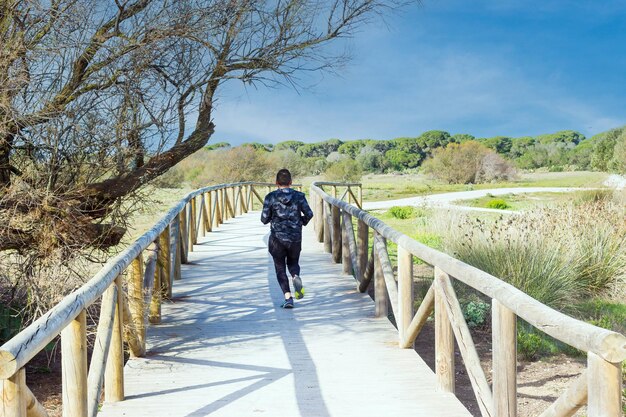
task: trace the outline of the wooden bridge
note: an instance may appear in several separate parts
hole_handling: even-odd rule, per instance
[[[427,247],[394,230],[360,209],[360,185],[319,183],[311,187],[310,200],[315,211],[314,226],[305,229],[301,262],[307,296],[291,311],[278,308],[282,298],[266,248],[268,228],[259,223],[258,207],[266,184],[244,183],[208,187],[189,194],[146,234],[108,263],[94,278],[0,348],[1,417],[40,417],[48,414],[27,387],[24,365],[60,334],[63,366],[63,417],[124,416],[320,416],[470,416],[455,396],[455,341],[465,366],[482,416],[515,416],[517,412],[516,357],[516,317],[589,355],[586,370],[541,416],[569,416],[585,404],[590,417],[621,415],[621,363],[626,357],[626,336],[589,325],[552,310],[495,277]],[[493,367],[491,381],[485,376],[451,282],[456,279],[492,298]],[[413,309],[413,259],[417,257],[435,268],[432,285],[415,313]],[[435,373],[410,347],[430,316],[434,316]],[[100,314],[96,339],[88,365],[85,309],[100,299]],[[397,243],[397,266],[392,264],[386,242]],[[364,292],[372,285],[375,302]],[[124,350],[132,356],[124,367]],[[392,315],[398,329],[387,319]]]

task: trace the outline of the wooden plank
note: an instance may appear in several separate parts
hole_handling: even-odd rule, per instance
[[[359,285],[358,291],[362,293],[366,292],[374,275],[375,268],[374,264],[375,256],[375,250],[373,244],[371,248],[371,253],[368,261],[363,275],[363,279]]]
[[[396,344],[397,333],[389,321],[373,317],[373,303],[368,295],[355,292],[352,278],[341,276],[341,266],[331,263],[328,255],[323,253],[312,230],[305,227],[301,265],[307,293],[292,311],[279,308],[281,296],[264,240],[268,228],[260,224],[257,213],[250,213],[223,225],[219,233],[210,234],[200,241],[211,251],[197,251],[190,255],[193,266],[184,269],[185,277],[177,286],[178,301],[164,305],[164,323],[149,329],[148,335],[152,353],[148,358],[132,358],[126,368],[127,400],[115,404],[105,403],[99,417],[211,416],[216,417],[264,415],[270,416],[361,417],[411,417],[415,416],[466,417],[471,416],[451,394],[436,392],[434,374],[413,350],[399,349]],[[246,256],[237,256],[237,263],[232,262],[233,248]],[[245,273],[245,285],[235,278]]]
[[[369,228],[365,223],[359,220],[357,223],[357,228],[358,264],[359,269],[358,270],[359,273],[357,277],[360,284],[364,281],[365,271],[367,267],[368,261]]]
[[[162,232],[159,238],[158,261],[161,272],[159,282],[156,287],[164,297],[170,299],[172,295],[172,256],[171,252],[172,248],[171,240],[171,234],[170,225],[168,228]],[[160,296],[159,299],[154,301],[160,303]]]
[[[399,245],[398,250],[398,309],[395,315],[399,333],[399,344],[401,348],[405,348],[404,340],[406,339],[408,327],[413,317],[413,258],[411,254]]]
[[[146,328],[147,308],[146,308],[143,289],[144,275],[143,266],[144,268],[143,256],[139,255],[133,262],[130,267],[127,274],[128,304],[134,331],[127,332],[127,340],[131,348],[131,355],[140,357],[145,355],[146,347]],[[136,338],[136,340],[131,339]]]
[[[331,210],[331,220],[332,242],[332,258],[335,263],[340,263],[341,261],[342,248],[341,239],[340,211],[338,207],[332,205]]]
[[[330,204],[324,204],[324,230],[323,234],[324,238],[324,251],[328,253],[332,253],[332,224],[331,213],[332,209]]]
[[[342,212],[341,238],[342,246],[342,269],[344,274],[353,275],[353,266],[351,258],[350,243],[348,236],[351,233],[353,233],[352,228],[352,222],[351,217],[348,213]],[[352,236],[352,237],[354,241],[354,236]]]
[[[48,417],[48,413],[42,405],[37,399],[29,388],[25,384],[24,388],[26,393],[25,398],[26,396],[26,417]]]
[[[344,241],[346,244],[345,252],[348,254],[350,263],[351,269],[348,273],[353,273],[353,275],[357,281],[357,289],[360,282],[359,279],[362,273],[358,263],[357,244],[355,239],[351,216],[347,215],[344,218],[344,227],[346,235]]]
[[[374,261],[374,290],[375,312],[375,317],[387,317],[388,313],[388,296],[385,283],[385,279],[380,257],[376,248],[376,244],[373,245],[374,253],[373,259]],[[376,242],[377,233],[374,233],[374,241]]]
[[[197,243],[196,214],[197,214],[195,197],[188,204],[187,212],[188,232],[188,251],[193,253],[193,246]]]
[[[180,216],[176,216],[174,220],[171,225],[170,242],[170,251],[172,258],[170,261],[171,263],[171,273],[169,287],[171,288],[173,285],[173,281],[181,279],[182,250],[180,242],[181,237],[180,230]],[[170,290],[168,287],[168,294]]]
[[[179,220],[178,225],[179,235],[177,240],[180,248],[180,256],[182,265],[187,263],[189,251],[189,234],[187,216],[187,208],[185,207],[179,214]]]
[[[315,196],[315,220],[314,218],[315,229],[317,233],[317,241],[321,243],[325,241],[324,238],[324,201],[315,193],[311,193]]]
[[[438,268],[435,268],[435,292],[434,296],[435,312],[435,365],[437,377],[438,387],[441,391],[455,393],[455,353],[454,336],[449,313],[445,306],[445,294],[441,291],[437,279],[442,273]]]
[[[3,417],[27,417],[26,390],[26,373],[24,368],[21,368],[10,377],[0,381],[2,403],[0,403]]]
[[[510,310],[496,300],[492,300],[492,344],[493,366],[492,380],[494,404],[494,416],[499,417],[517,417],[517,316]]]
[[[114,402],[124,400],[124,374],[123,370],[124,364],[123,335],[123,303],[122,278],[120,274],[115,282],[117,290],[116,307],[113,324],[112,337],[105,369],[105,401]]]
[[[622,396],[622,385],[621,364],[608,362],[598,355],[590,351],[587,356],[587,376],[588,404],[587,411],[588,417],[615,416],[619,416],[622,410],[621,400]]]
[[[423,299],[415,315],[411,321],[407,329],[405,338],[402,347],[407,348],[412,347],[414,342],[427,320],[434,310],[435,300],[435,295],[434,284],[432,284]]]
[[[204,195],[205,204],[204,202],[204,210],[205,228],[206,232],[212,232],[213,222],[213,216],[214,210],[213,212],[212,196],[212,192],[207,192]]]
[[[493,416],[493,398],[491,390],[481,366],[479,358],[468,327],[464,319],[463,313],[451,283],[449,275],[437,267],[435,267],[435,278],[436,298],[440,295],[440,299],[444,306],[451,324],[466,369],[478,404],[483,417],[489,417]]]
[[[97,332],[89,368],[88,380],[87,405],[88,417],[96,417],[99,407],[99,401],[101,396],[106,365],[106,359],[109,354],[109,350],[112,338],[117,298],[117,287],[113,283],[108,290],[104,293],[102,300]]]
[[[380,266],[389,303],[391,304],[394,316],[398,313],[398,292],[393,270],[393,267],[389,258],[386,243],[380,235],[376,234],[374,244],[378,259],[380,262]]]
[[[87,380],[88,376],[87,353],[86,322],[86,313],[84,310],[61,332],[62,366],[62,389],[63,417],[84,417],[88,415],[87,406]]]

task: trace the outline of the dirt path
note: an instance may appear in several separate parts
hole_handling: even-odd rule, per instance
[[[489,194],[494,195],[503,195],[510,194],[547,192],[560,193],[566,193],[584,190],[588,190],[590,188],[556,187],[520,187],[518,188],[501,188],[478,190],[455,192],[412,197],[392,200],[372,202],[366,202],[363,204],[365,210],[387,209],[396,206],[425,206],[459,210],[491,212],[503,213],[504,212],[515,213],[514,211],[462,206],[453,203],[460,200],[468,200],[483,197]]]

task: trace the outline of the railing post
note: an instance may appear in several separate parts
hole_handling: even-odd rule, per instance
[[[247,198],[247,210],[249,211],[253,211],[254,209],[254,186],[253,184],[249,184]]]
[[[179,237],[177,240],[179,244],[180,248],[180,255],[182,264],[186,264],[188,255],[188,241],[187,218],[187,209],[185,205],[181,211],[178,216],[179,220],[178,225]]]
[[[353,270],[351,262],[351,254],[349,246],[348,227],[352,229],[352,216],[346,212],[342,212],[341,240],[342,244],[342,258],[343,274],[352,274]]]
[[[388,297],[381,260],[378,255],[375,249],[373,253],[374,267],[374,290],[375,312],[375,317],[388,317]],[[375,231],[375,240],[378,232]]]
[[[312,192],[311,194],[315,196],[315,227],[317,234],[317,239],[319,243],[324,242],[324,201],[321,195]]]
[[[220,188],[218,191],[219,207],[220,212],[219,217],[219,224],[223,224],[226,219],[225,201],[224,192],[224,188]]]
[[[363,205],[362,200],[362,184],[359,184],[358,187],[358,207],[362,209]]]
[[[189,201],[187,208],[188,214],[187,219],[188,225],[187,234],[188,244],[187,249],[188,247],[188,252],[193,252],[193,246],[197,243],[196,236],[197,233],[196,228],[196,210],[195,197]]]
[[[158,288],[165,298],[171,299],[172,293],[172,265],[171,242],[171,225],[168,225],[159,236],[159,240],[158,263],[162,272],[160,278],[160,282]],[[159,307],[159,313],[160,311],[160,305]]]
[[[26,373],[24,368],[20,368],[14,375],[7,379],[1,381],[2,394],[1,397],[2,403],[0,404],[3,417],[27,417],[26,389]]]
[[[514,312],[503,306],[498,300],[492,299],[492,339],[493,361],[493,383],[494,413],[495,417],[513,417],[517,416],[517,341],[517,318]]]
[[[124,400],[124,376],[123,372],[124,362],[123,337],[122,338],[123,326],[123,299],[122,279],[121,275],[116,278],[115,283],[117,287],[117,294],[116,311],[114,315],[113,328],[111,340],[111,345],[109,349],[105,373],[105,400],[108,402],[115,402]]]
[[[205,221],[206,225],[205,228],[206,232],[212,232],[213,222],[212,199],[212,192],[210,191],[205,194],[204,199],[205,197]]]
[[[135,351],[131,348],[131,356],[140,357],[145,354],[145,319],[146,311],[143,290],[143,278],[144,274],[143,267],[143,257],[141,252],[132,262],[128,271],[128,277],[127,282],[129,307],[134,327],[136,331],[137,343],[140,351]]]
[[[437,278],[442,275],[447,276],[447,274],[437,267],[435,267],[435,333],[435,364],[438,386],[441,391],[454,393],[455,389],[455,369],[454,346],[454,333],[446,310],[445,303],[444,294],[437,283]]]
[[[323,224],[324,230],[323,234],[324,240],[324,248],[325,252],[330,253],[332,252],[332,237],[331,239],[332,231],[332,217],[331,219],[332,205],[326,202],[324,205],[324,220]]]
[[[332,223],[332,258],[335,263],[341,263],[341,235],[340,212],[339,207],[332,205],[331,211]]]
[[[181,234],[180,230],[181,224],[180,214],[177,214],[170,226],[170,236],[171,268],[169,285],[173,286],[173,280],[177,280],[181,279],[182,248],[181,241]]]
[[[88,376],[87,355],[86,322],[86,313],[83,309],[76,318],[62,330],[61,335],[62,357],[62,393],[63,417],[86,417],[88,412],[87,409],[87,380]]]
[[[358,278],[359,282],[363,282],[368,262],[368,250],[369,228],[366,223],[358,219],[357,232],[357,243],[358,249],[357,253],[359,266],[360,276],[356,278]]]
[[[238,213],[239,215],[243,215],[246,211],[245,210],[244,203],[243,190],[243,186],[241,185],[240,184],[237,188],[238,198],[239,208]]]
[[[199,222],[200,230],[196,238],[196,244],[199,236],[206,237],[206,222],[207,224],[206,215],[206,202],[205,197],[203,192],[196,197],[201,201],[198,208],[198,218]]]
[[[413,255],[401,246],[398,246],[398,311],[396,317],[399,333],[399,342],[401,348],[406,336],[408,327],[413,317]]]
[[[619,416],[622,410],[621,397],[622,389],[621,364],[608,362],[598,355],[592,352],[588,352],[587,358],[588,374],[587,386],[588,392],[588,402],[587,413],[588,417],[613,416]]]

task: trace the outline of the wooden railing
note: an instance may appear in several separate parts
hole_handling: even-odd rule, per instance
[[[132,356],[141,357],[146,353],[146,326],[161,322],[161,301],[171,297],[175,281],[181,279],[181,263],[185,263],[199,236],[211,231],[230,218],[252,210],[255,198],[262,203],[263,199],[257,189],[271,190],[274,184],[245,182],[202,188],[187,195],[147,232],[121,253],[112,259],[89,281],[13,338],[0,347],[0,384],[1,392],[0,417],[42,417],[48,414],[27,386],[25,365],[47,345],[61,335],[63,417],[92,417],[97,414],[103,386],[106,401],[114,402],[124,400],[124,342],[126,342]],[[87,331],[86,308],[101,298],[101,302],[97,333],[90,364],[87,363]]]
[[[621,362],[626,359],[626,336],[575,319],[550,308],[496,277],[422,244],[395,230],[363,210],[326,193],[321,187],[328,183],[313,183],[310,196],[315,213],[315,226],[318,238],[335,263],[342,263],[344,272],[355,275],[358,290],[364,293],[373,279],[376,316],[387,317],[389,304],[396,319],[400,348],[410,348],[433,311],[435,331],[435,366],[438,389],[455,393],[454,350],[456,340],[481,412],[483,417],[513,417],[517,415],[516,350],[518,317],[558,340],[587,353],[587,368],[541,416],[571,416],[586,403],[588,417],[616,417],[621,415]],[[455,279],[490,297],[492,303],[492,381],[490,385],[480,364],[480,360],[452,284]],[[413,310],[413,256],[434,267],[433,282],[415,314]],[[388,240],[397,244],[397,277],[390,259],[387,247]],[[369,228],[373,229],[373,243],[369,249]],[[356,239],[352,219],[356,217],[357,233]]]

